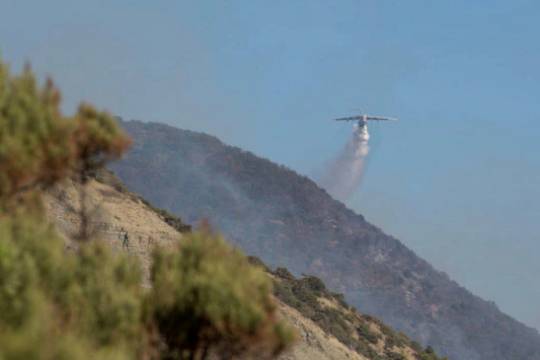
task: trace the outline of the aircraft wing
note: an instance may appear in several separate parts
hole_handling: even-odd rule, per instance
[[[338,118],[334,120],[336,121],[351,121],[360,120],[363,118],[360,116],[350,116],[352,117],[348,117]]]
[[[396,121],[399,119],[395,118],[384,117],[374,116],[367,116],[367,120],[385,121]]]

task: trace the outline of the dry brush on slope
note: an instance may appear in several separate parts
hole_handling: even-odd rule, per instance
[[[345,302],[343,294],[335,293],[328,290],[322,280],[314,276],[305,275],[299,278],[294,277],[286,268],[278,268],[273,271],[266,267],[260,259],[252,257],[249,259],[255,264],[264,268],[274,280],[274,292],[277,298],[287,305],[297,310],[305,317],[315,322],[325,333],[334,337],[341,343],[368,359],[383,360],[436,360],[440,359],[430,347],[424,349],[417,343],[409,339],[405,334],[395,331],[376,318],[359,313]]]

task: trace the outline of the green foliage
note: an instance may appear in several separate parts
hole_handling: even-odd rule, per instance
[[[67,177],[91,170],[104,161],[118,157],[129,143],[108,114],[94,110],[88,105],[81,106],[77,114],[69,119],[60,113],[60,93],[49,79],[41,88],[28,66],[19,76],[11,76],[6,65],[0,62],[0,275],[0,359],[82,359],[98,357],[108,359],[131,358],[139,348],[133,341],[142,335],[141,318],[142,310],[139,268],[128,259],[114,257],[98,243],[82,247],[78,255],[65,252],[63,242],[52,228],[46,225],[40,203],[39,190]]]
[[[406,360],[405,356],[399,353],[398,353],[391,351],[386,351],[385,355],[388,360]]]
[[[419,353],[418,358],[420,360],[447,360],[447,358],[441,358],[437,356],[437,355],[431,346],[427,346],[423,351]]]
[[[231,247],[219,236],[203,231],[185,237],[176,252],[170,252],[160,249],[156,249],[151,275],[153,290],[149,304],[149,311],[168,349],[169,355],[179,356],[189,352],[199,356],[210,350],[223,355],[253,354],[255,349],[259,358],[265,354],[277,354],[290,344],[294,337],[292,331],[281,322],[276,320],[275,305],[271,297],[271,283],[264,271],[251,265],[239,251]]]
[[[132,358],[144,350],[139,339],[143,338],[141,277],[137,265],[124,256],[114,256],[105,245],[96,242],[84,245],[79,255],[65,252],[62,239],[47,225],[38,219],[17,218],[0,220],[0,330],[0,359],[89,359],[99,353],[99,358],[112,359],[125,359]]]
[[[400,347],[408,343],[410,341],[409,340],[403,333],[397,332],[387,326],[381,323],[380,327],[382,332],[385,336],[386,338],[386,342],[385,347],[389,350],[396,346]]]
[[[378,341],[381,337],[379,335],[372,332],[367,324],[360,324],[356,329],[359,337],[364,338],[373,344],[377,344]]]
[[[123,254],[113,254],[106,244],[98,242],[82,243],[78,253],[66,252],[63,242],[53,229],[39,220],[18,218],[0,220],[0,301],[0,359],[50,358],[87,359],[92,354],[100,354],[100,358],[139,358],[151,353],[158,358],[188,358],[195,355],[202,357],[204,353],[249,355],[256,350],[260,356],[272,356],[284,350],[295,339],[291,329],[276,318],[275,307],[271,297],[271,283],[263,271],[250,265],[245,257],[218,236],[205,233],[195,233],[186,237],[175,251],[156,249],[152,271],[152,288],[144,292],[141,286],[141,273],[135,260]],[[166,346],[157,346],[162,341]],[[44,344],[41,349],[35,344]]]
[[[85,174],[101,167],[110,161],[120,157],[130,143],[129,139],[124,136],[114,119],[108,113],[98,111],[90,105],[82,103],[79,108],[75,118],[76,127],[71,135],[71,140],[75,145],[75,154],[77,161],[76,168],[79,174]]]
[[[42,91],[37,88],[36,81],[29,69],[25,70],[23,74],[17,77],[10,77],[6,65],[0,64],[0,120],[0,196],[10,195],[29,184],[51,182],[63,176],[65,172],[65,164],[71,162],[70,155],[69,142],[65,141],[69,134],[71,126],[69,122],[59,116],[58,109],[60,97],[50,81]]]
[[[26,67],[21,75],[13,76],[9,73],[7,66],[0,61],[0,199],[4,202],[15,194],[40,187],[46,187],[63,178],[77,174],[83,174],[103,165],[107,161],[117,158],[122,154],[129,144],[129,139],[121,132],[113,118],[107,113],[96,110],[88,104],[81,104],[75,116],[65,117],[60,112],[60,93],[49,79],[43,87],[39,86],[30,68]]]
[[[153,256],[151,288],[143,289],[140,265],[125,253],[114,253],[104,242],[88,241],[79,243],[76,251],[64,249],[64,241],[46,221],[40,200],[41,190],[69,176],[83,182],[107,162],[120,156],[130,142],[108,114],[83,103],[73,118],[62,117],[59,109],[60,95],[50,80],[40,89],[29,67],[18,77],[11,77],[6,66],[0,62],[0,359],[165,359],[204,358],[211,354],[220,357],[258,352],[256,357],[277,355],[293,341],[294,333],[277,318],[270,283],[263,271],[251,265],[241,253],[227,245],[221,237],[205,232],[186,235],[175,250],[157,249]],[[187,229],[179,220],[162,211],[161,216],[178,228]]]
[[[269,267],[259,258],[255,256],[248,256],[248,258],[247,258],[250,264],[254,266],[259,268],[268,273],[271,272]]]

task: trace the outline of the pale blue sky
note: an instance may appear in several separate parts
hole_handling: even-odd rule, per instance
[[[46,1],[0,0],[0,49],[3,59],[19,70],[28,59],[40,75],[51,74],[64,91],[65,107],[70,112],[81,99],[89,100],[125,117],[164,122],[186,128],[205,131],[308,175],[313,174],[345,144],[351,128],[328,121],[333,117],[347,115],[357,108],[373,113],[400,117],[402,122],[371,127],[372,148],[362,188],[348,205],[399,239],[460,283],[487,299],[494,300],[503,310],[530,325],[540,328],[540,234],[540,69],[540,4],[536,1],[386,1],[382,0],[226,1]]]

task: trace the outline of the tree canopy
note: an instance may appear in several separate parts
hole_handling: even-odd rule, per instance
[[[108,161],[118,158],[129,146],[130,140],[120,129],[111,115],[106,112],[97,110],[89,104],[81,104],[74,116],[65,116],[61,113],[60,104],[61,97],[60,92],[49,78],[44,86],[40,87],[29,66],[18,76],[11,75],[6,65],[0,62],[0,198],[5,202],[9,198],[24,191],[48,186],[68,176],[72,176],[74,172],[85,173],[104,165]]]

